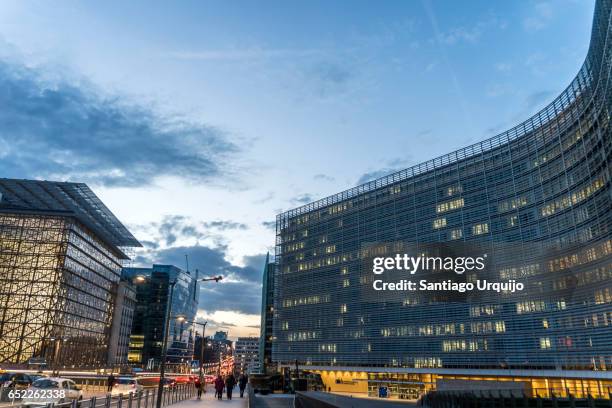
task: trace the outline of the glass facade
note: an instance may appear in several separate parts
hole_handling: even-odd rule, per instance
[[[263,275],[262,296],[262,306],[260,330],[259,353],[259,366],[263,373],[274,370],[271,364],[273,333],[274,309],[274,275],[275,263],[269,261],[269,254],[267,254]]]
[[[189,322],[194,321],[197,311],[197,295],[199,294],[197,278],[179,268],[169,265],[153,265],[153,268],[124,268],[122,273],[124,278],[132,280],[139,276],[147,277],[147,281],[136,285],[136,303],[128,356],[128,362],[142,365],[151,368],[156,368],[161,360],[164,327],[167,306],[169,298],[170,282],[176,281],[173,297],[172,310],[172,317],[183,316],[186,321],[180,321],[175,318],[170,319],[170,328],[168,339],[167,362],[171,364],[183,364],[190,363],[194,354],[194,326]]]
[[[50,368],[77,367],[104,367],[107,362],[107,353],[116,293],[113,288],[120,279],[121,263],[128,258],[122,249],[141,245],[85,184],[77,183],[8,179],[0,178],[0,363],[25,364],[31,357],[44,358]]]
[[[612,1],[596,1],[590,48],[583,66],[569,86],[552,103],[531,118],[496,137],[287,212],[277,215],[272,361],[289,366],[297,359],[301,364],[324,367],[382,367],[427,372],[445,369],[546,370],[612,370],[612,211],[610,168],[612,141],[610,124],[611,96],[610,74],[612,46],[608,40]],[[448,303],[440,304],[364,299],[361,287],[370,284],[371,271],[364,270],[359,251],[367,244],[399,241],[417,244],[462,241],[481,245],[507,243],[521,247],[524,255],[516,264],[497,270],[499,280],[531,278],[542,287],[542,297],[523,297],[519,294],[487,299],[487,303]]]
[[[106,353],[113,309],[113,284],[119,280],[121,268],[119,255],[72,218],[15,214],[0,214],[0,362],[11,363],[25,363],[31,357],[44,357],[49,365],[57,367],[106,365]]]

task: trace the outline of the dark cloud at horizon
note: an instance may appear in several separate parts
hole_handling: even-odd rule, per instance
[[[199,277],[223,275],[225,279],[218,283],[202,283],[201,287],[199,308],[209,313],[217,311],[235,311],[248,314],[259,314],[261,306],[261,286],[266,254],[262,254],[243,257],[244,266],[233,265],[225,259],[226,247],[212,248],[200,245],[193,246],[179,246],[162,249],[155,249],[140,253],[136,258],[135,263],[141,266],[149,266],[153,264],[169,264],[178,266],[185,269],[185,256],[188,256],[191,273],[198,269]]]
[[[190,121],[177,117],[163,116],[146,107],[129,104],[119,96],[104,96],[92,85],[82,81],[76,85],[63,80],[48,82],[37,71],[19,64],[0,60],[0,171],[5,177],[28,178],[48,178],[86,182],[96,185],[115,186],[140,186],[149,184],[159,175],[182,177],[194,182],[207,182],[224,174],[227,157],[239,150],[223,131],[215,127]]]

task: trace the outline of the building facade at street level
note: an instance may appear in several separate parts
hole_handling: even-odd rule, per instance
[[[377,392],[379,386],[388,386],[392,397],[411,397],[450,379],[522,380],[527,391],[601,395],[607,398],[612,381],[612,218],[611,181],[612,45],[610,28],[612,0],[596,1],[590,46],[585,62],[573,81],[552,103],[531,118],[496,137],[276,216],[276,239],[272,360],[288,368],[297,360],[302,368],[320,372],[327,386],[340,391]],[[527,297],[521,292],[486,295],[481,302],[434,302],[407,292],[403,300],[380,291],[378,297],[366,296],[375,276],[364,266],[362,252],[368,244],[406,242],[414,245],[463,243],[491,249],[507,243],[522,251],[495,272],[497,281],[521,280],[529,288]]]
[[[120,280],[122,263],[128,258],[122,248],[141,246],[135,238],[85,184],[60,182],[6,179],[0,179],[0,363],[25,364],[31,358],[44,359],[49,367],[104,367],[108,362],[107,348],[109,344],[116,293],[114,288]]]
[[[272,350],[274,311],[274,307],[273,303],[274,297],[274,276],[275,262],[270,262],[268,253],[266,259],[263,276],[262,295],[262,306],[260,330],[259,359],[259,366],[262,373],[274,372],[276,369],[272,362]]]
[[[240,337],[235,341],[234,352],[234,361],[236,369],[239,373],[251,374],[252,373],[260,373],[259,352],[259,337]]]
[[[111,330],[110,340],[108,350],[108,367],[120,367],[128,365],[128,358],[129,344],[132,328],[136,302],[136,290],[134,284],[126,279],[123,279],[114,285],[115,299]]]
[[[140,282],[135,284],[136,290],[136,304],[133,323],[130,337],[128,359],[129,363],[141,365],[146,368],[151,369],[158,367],[161,357],[165,319],[169,299],[171,282],[175,282],[171,314],[168,337],[167,362],[172,365],[185,367],[192,362],[194,351],[194,325],[188,322],[194,321],[197,311],[199,287],[196,276],[175,266],[154,264],[151,268],[124,268],[122,274],[125,279],[134,282],[138,282],[138,277],[145,278]],[[177,319],[178,315],[185,318],[181,320]]]

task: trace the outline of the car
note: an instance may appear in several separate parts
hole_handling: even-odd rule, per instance
[[[18,389],[27,389],[32,383],[32,379],[28,374],[22,373],[16,373],[6,372],[0,375],[0,387],[10,387]]]
[[[75,400],[79,401],[83,399],[83,393],[73,380],[65,378],[55,377],[41,378],[33,382],[27,390],[22,391],[22,405],[27,406],[45,406],[49,404],[61,404]]]
[[[111,396],[123,395],[127,395],[142,392],[144,388],[144,386],[138,378],[134,377],[120,377],[116,379],[111,391]]]
[[[171,388],[175,386],[177,384],[175,379],[166,377],[163,380],[163,384],[164,388]]]
[[[190,376],[184,376],[180,375],[173,378],[176,384],[184,384],[193,383],[194,379]]]
[[[38,373],[34,374],[29,374],[29,376],[32,382],[33,382],[41,378],[47,378],[48,376],[48,375],[41,373]]]

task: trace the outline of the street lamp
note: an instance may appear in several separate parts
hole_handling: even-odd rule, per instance
[[[201,325],[202,327],[202,334],[200,352],[199,376],[201,382],[203,379],[203,368],[204,354],[205,346],[204,348],[205,329],[208,322],[201,323],[196,321],[189,321],[183,316],[178,316],[176,319],[180,322],[184,322],[192,324]]]
[[[166,309],[165,320],[163,331],[163,338],[161,354],[160,371],[160,376],[157,395],[156,408],[162,408],[164,382],[165,376],[165,369],[167,354],[167,344],[170,321],[172,310],[172,305],[175,285],[177,284],[178,280],[169,281],[170,291]],[[215,277],[198,279],[195,281],[213,281],[218,282],[224,278],[220,275]],[[147,281],[147,277],[143,275],[139,275],[134,278],[134,283],[143,283]]]

